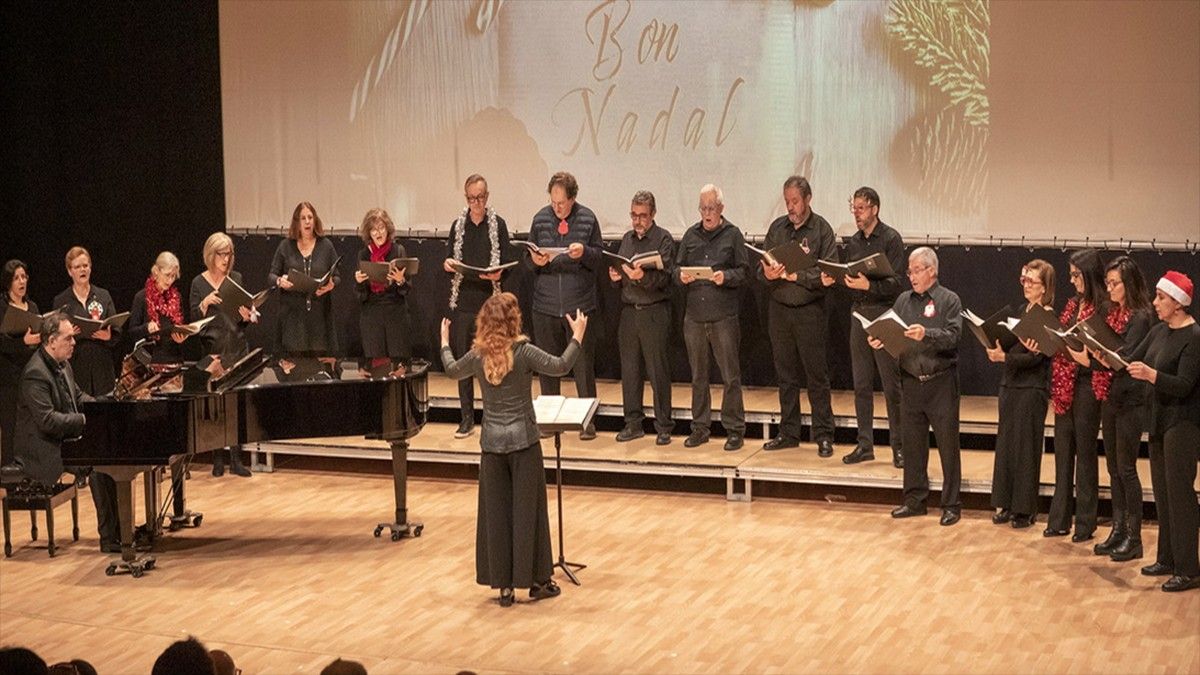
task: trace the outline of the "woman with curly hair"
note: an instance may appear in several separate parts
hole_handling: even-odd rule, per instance
[[[569,372],[579,355],[588,319],[581,313],[566,317],[573,336],[561,356],[553,356],[531,344],[521,332],[522,320],[516,296],[506,292],[488,297],[477,316],[475,337],[471,350],[456,360],[449,344],[451,321],[444,318],[441,325],[441,355],[446,374],[455,380],[473,376],[480,378],[483,404],[476,552],[477,583],[499,589],[501,606],[512,606],[515,588],[529,588],[533,600],[556,597],[561,591],[551,578],[553,569],[542,450],[530,391],[534,374],[559,378]]]

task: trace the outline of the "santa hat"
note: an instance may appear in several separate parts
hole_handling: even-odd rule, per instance
[[[1167,271],[1155,287],[1184,306],[1190,306],[1194,290],[1193,282],[1185,274],[1175,271]]]

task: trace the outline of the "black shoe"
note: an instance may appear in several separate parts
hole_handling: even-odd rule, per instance
[[[536,584],[530,590],[530,598],[533,600],[539,600],[557,597],[561,594],[561,589],[552,579],[543,584]]]
[[[501,588],[498,602],[501,607],[509,607],[513,605],[515,596],[512,588]]]
[[[1139,535],[1128,535],[1111,551],[1110,558],[1115,562],[1126,562],[1143,557],[1143,546]]]
[[[1078,531],[1070,538],[1073,543],[1079,543],[1084,542],[1090,540],[1094,538],[1094,533],[1082,533]]]
[[[669,445],[672,441],[672,437],[670,433],[665,432],[661,432],[656,435],[656,439],[655,441],[656,445],[661,446]]]
[[[818,453],[819,457],[824,458],[832,457],[833,453],[833,448],[831,440],[822,440],[818,442]]]
[[[642,438],[645,434],[644,430],[639,426],[626,426],[617,434],[616,439],[617,442],[627,442],[635,439]]]
[[[854,464],[866,461],[873,461],[875,457],[872,449],[868,449],[858,445],[853,451],[842,458],[843,463],[848,464]]]
[[[582,441],[588,441],[596,439],[596,432],[594,424],[589,424],[580,432],[579,439]]]
[[[118,542],[101,542],[100,549],[102,553],[117,554],[122,553],[122,545]]]
[[[684,446],[690,448],[699,446],[708,442],[709,440],[709,432],[693,431],[684,442]]]
[[[1141,574],[1147,576],[1173,576],[1173,567],[1164,563],[1157,561],[1151,565],[1145,566],[1141,568]]]
[[[240,477],[248,478],[253,476],[252,471],[243,465],[239,464],[231,467],[230,470],[231,473]]]
[[[1175,575],[1162,585],[1163,592],[1177,592],[1200,588],[1200,575],[1188,577]]]
[[[993,514],[992,519],[993,524],[999,525],[1010,522],[1012,519],[1012,514],[1010,510],[1006,508],[1003,508]]]
[[[774,451],[789,448],[794,448],[799,447],[799,441],[781,435],[771,439],[763,444],[762,448],[767,451]]]
[[[905,504],[891,511],[891,518],[899,519],[925,515],[927,513],[927,509],[924,505],[916,506]]]
[[[474,425],[473,420],[468,419],[464,419],[460,424],[454,433],[454,438],[459,439],[470,437],[474,432]]]
[[[943,509],[939,524],[942,526],[951,526],[959,522],[961,516],[959,510],[947,509]]]
[[[1012,528],[1017,529],[1024,529],[1030,527],[1036,520],[1036,515],[1016,514],[1012,518]]]
[[[731,452],[739,450],[743,447],[744,443],[742,434],[738,433],[730,433],[724,445],[724,451]]]
[[[220,477],[224,475],[225,471],[224,463],[214,461],[212,472],[213,477]]]
[[[1048,526],[1043,531],[1043,537],[1061,537],[1070,534],[1070,529],[1057,529]]]
[[[1126,536],[1123,528],[1114,525],[1107,538],[1102,542],[1093,546],[1093,551],[1095,555],[1111,555],[1114,550]]]
[[[904,468],[904,460],[903,453],[898,451],[893,451],[893,466],[900,469]]]

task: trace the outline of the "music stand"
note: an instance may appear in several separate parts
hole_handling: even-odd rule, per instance
[[[540,396],[533,400],[539,431],[553,433],[556,456],[556,486],[558,521],[558,560],[552,568],[561,568],[569,580],[577,586],[582,585],[573,570],[581,570],[587,568],[585,564],[570,562],[565,559],[563,544],[564,540],[562,487],[563,477],[561,463],[561,433],[565,431],[581,431],[589,424],[598,407],[598,398],[572,398],[560,396]]]

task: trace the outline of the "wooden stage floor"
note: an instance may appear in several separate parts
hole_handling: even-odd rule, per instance
[[[391,516],[391,482],[387,477],[283,470],[246,479],[197,475],[189,484],[191,504],[205,512],[203,527],[170,534],[159,548],[159,566],[141,579],[105,576],[89,499],[83,499],[80,543],[63,542],[56,559],[27,544],[27,517],[14,515],[16,555],[0,562],[0,643],[30,646],[51,662],[84,656],[105,673],[146,672],[164,646],[190,633],[231,653],[245,673],[316,672],[337,655],[362,661],[371,673],[474,671],[524,673],[927,672],[1200,673],[1200,593],[1166,594],[1137,568],[1154,558],[1156,528],[1146,527],[1146,559],[1121,565],[1091,555],[1091,546],[1041,538],[1040,526],[1020,531],[992,525],[984,512],[967,512],[957,527],[939,528],[935,515],[897,522],[878,506],[765,499],[743,504],[704,496],[568,487],[566,502],[567,558],[588,564],[581,588],[566,584],[560,598],[500,609],[490,590],[474,585],[473,552],[476,487],[471,481],[411,480],[411,515],[425,523],[424,536],[395,543],[370,536],[374,524]]]

